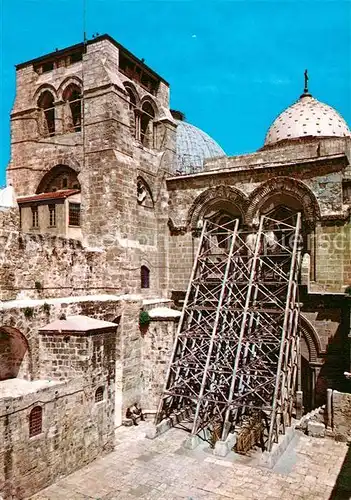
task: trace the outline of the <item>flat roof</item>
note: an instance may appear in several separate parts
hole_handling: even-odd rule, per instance
[[[88,45],[96,43],[105,40],[109,41],[133,60],[140,65],[153,76],[164,83],[169,87],[169,83],[147,65],[109,35],[108,34],[104,34],[96,37],[95,39],[87,40],[86,44]],[[16,65],[16,70],[24,67],[28,65],[43,62],[49,59],[53,58],[57,58],[75,51],[84,50],[85,43],[82,42],[77,44],[70,46],[60,50],[57,50],[39,57],[32,59]]]
[[[43,193],[34,195],[26,196],[22,196],[17,198],[17,203],[26,203],[30,202],[50,200],[59,199],[65,199],[70,196],[80,193],[80,190],[76,189],[65,189],[67,190],[62,190],[53,192]]]
[[[45,326],[39,329],[39,331],[44,332],[58,331],[59,332],[88,332],[94,330],[103,330],[113,328],[117,329],[118,324],[101,320],[83,315],[72,315],[74,316],[69,316],[65,319],[57,319]]]
[[[26,395],[36,393],[41,390],[63,384],[63,381],[50,380],[46,379],[30,381],[24,379],[15,378],[11,379],[0,381],[0,398],[16,398],[26,396]]]

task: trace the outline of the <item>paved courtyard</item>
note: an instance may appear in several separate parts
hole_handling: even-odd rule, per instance
[[[119,428],[116,433],[116,448],[114,452],[97,460],[32,497],[32,500],[132,500],[138,499],[161,500],[226,500],[230,499],[241,500],[255,499],[260,500],[300,500],[335,499],[346,500],[351,498],[351,489],[345,484],[351,480],[350,466],[346,462],[351,450],[345,443],[338,443],[328,439],[311,438],[303,435],[296,437],[272,471],[254,465],[254,459],[239,456],[232,453],[229,458],[217,458],[206,448],[198,448],[192,451],[183,449],[182,442],[186,436],[181,429],[173,429],[153,441],[145,438],[145,430],[148,423],[141,423],[138,427],[126,428]]]

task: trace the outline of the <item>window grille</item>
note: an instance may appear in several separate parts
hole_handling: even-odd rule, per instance
[[[72,226],[80,226],[80,204],[78,203],[69,203],[69,225]]]
[[[104,395],[104,388],[102,387],[98,387],[95,393],[95,403],[102,401],[103,401]]]
[[[29,416],[29,437],[32,437],[41,433],[42,431],[42,407],[38,406],[32,409]]]
[[[31,206],[32,214],[32,227],[35,228],[39,227],[38,209],[38,207],[37,206],[33,206],[32,208]]]
[[[49,205],[49,226],[52,227],[56,226],[56,207],[53,203],[52,205]]]

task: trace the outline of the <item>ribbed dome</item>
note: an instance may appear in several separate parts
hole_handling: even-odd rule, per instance
[[[267,146],[286,140],[306,137],[310,136],[317,137],[340,137],[351,136],[350,131],[345,121],[334,108],[315,99],[310,94],[306,93],[301,96],[299,100],[281,113],[271,126],[266,136],[264,145]]]
[[[176,120],[177,124],[176,143],[177,165],[177,172],[183,174],[195,173],[203,170],[203,163],[205,159],[209,159],[217,157],[225,156],[225,153],[221,147],[207,134],[198,128],[190,124],[180,120]]]

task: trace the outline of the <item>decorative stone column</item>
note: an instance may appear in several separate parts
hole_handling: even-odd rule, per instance
[[[55,106],[55,135],[60,135],[64,133],[65,133],[64,120],[65,122],[65,102],[61,100],[57,101],[56,100],[54,104]]]

